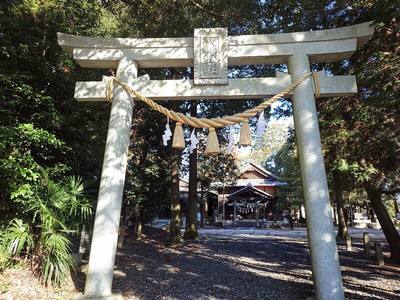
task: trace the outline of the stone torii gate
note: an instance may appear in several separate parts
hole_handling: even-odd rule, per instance
[[[117,68],[116,77],[143,95],[154,100],[190,99],[244,99],[270,97],[280,92],[310,71],[310,63],[330,62],[348,59],[357,48],[365,44],[374,31],[369,22],[357,25],[334,29],[306,32],[258,35],[227,36],[227,29],[195,29],[194,38],[152,38],[144,39],[83,37],[58,33],[58,40],[61,47],[83,67],[94,68]],[[333,223],[316,110],[313,81],[309,77],[287,96],[292,99],[297,144],[299,156],[314,285],[316,299],[344,299],[344,294]],[[83,299],[120,299],[121,295],[112,294],[112,284],[127,158],[132,116],[133,102],[130,95],[120,86],[116,84],[111,110],[90,255],[88,271]],[[256,78],[228,79],[227,72],[228,65],[284,64],[288,66],[289,74],[279,73],[274,78]],[[324,72],[319,72],[318,77],[320,97],[354,95],[357,91],[355,76],[325,76]],[[146,76],[137,77],[138,68],[189,67],[194,66],[194,80],[151,80]],[[78,101],[106,101],[106,82],[76,82],[75,97]]]

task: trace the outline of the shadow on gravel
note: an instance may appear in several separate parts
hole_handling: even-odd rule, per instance
[[[183,247],[170,248],[165,246],[168,234],[160,229],[148,228],[145,236],[141,242],[126,238],[125,247],[117,252],[113,286],[114,292],[121,293],[125,299],[292,299],[305,299],[314,294],[307,242],[300,240],[274,237],[266,238],[237,239],[211,238],[186,243]],[[400,299],[398,293],[400,278],[399,268],[391,266],[379,267],[372,262],[364,259],[362,245],[353,244],[353,251],[346,251],[344,246],[340,244],[338,246],[346,299]]]
[[[130,243],[118,254],[116,275],[114,280],[115,288],[121,291],[125,297],[136,296],[141,299],[304,299],[311,294],[312,285],[307,255],[308,249],[303,245],[299,245],[298,249],[293,248],[276,241],[269,243],[264,240],[203,240],[192,242],[187,242],[184,247],[173,249],[150,243]]]
[[[363,245],[361,242],[356,242],[352,244],[352,251],[347,251],[344,242],[338,241],[339,256],[346,299],[383,299],[387,300],[392,299],[400,299],[400,293],[399,289],[400,279],[400,266],[396,266],[386,265],[382,267],[377,266],[372,255],[370,260],[365,259]],[[385,251],[389,251],[388,247],[386,247]]]

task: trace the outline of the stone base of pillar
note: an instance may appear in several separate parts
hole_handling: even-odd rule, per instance
[[[81,293],[79,294],[72,299],[75,300],[122,300],[123,298],[121,294],[114,294],[107,296],[87,296]]]

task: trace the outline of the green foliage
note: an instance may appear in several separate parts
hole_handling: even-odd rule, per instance
[[[0,96],[2,103],[0,106],[0,115],[2,119],[2,124],[9,125],[16,125],[17,122],[31,123],[37,126],[48,129],[56,126],[60,118],[55,108],[52,98],[36,88],[29,82],[33,79],[31,75],[1,74],[0,77],[0,82],[3,87],[3,92]]]
[[[90,232],[87,222],[88,220],[92,220],[94,211],[93,210],[93,204],[97,190],[95,186],[95,182],[91,181],[83,181],[82,178],[74,176],[68,176],[64,178],[65,187],[64,186],[68,199],[66,199],[62,206],[65,206],[67,212],[69,209],[69,216],[73,217],[65,221],[70,224],[68,226],[75,229],[77,233],[84,229],[86,232]]]
[[[212,155],[204,154],[204,150],[198,154],[198,180],[201,186],[205,188],[209,187],[211,183],[217,183],[220,187],[225,186],[234,185],[238,179],[239,173],[239,167],[236,158],[233,154],[227,154],[226,149],[227,145],[222,144],[220,152]]]
[[[8,222],[18,214],[22,214],[24,209],[23,202],[32,200],[40,185],[41,173],[39,165],[47,165],[48,172],[54,176],[59,177],[67,168],[65,164],[57,162],[56,153],[62,153],[69,150],[56,136],[43,129],[37,128],[32,124],[21,123],[16,126],[0,126],[0,178],[3,184],[0,188],[0,196],[1,210],[3,214],[3,222]]]
[[[71,243],[70,238],[79,234],[84,228],[89,231],[93,217],[93,191],[89,182],[83,182],[81,178],[73,176],[65,177],[62,183],[55,183],[45,177],[45,189],[40,197],[38,197],[34,203],[30,203],[29,211],[33,214],[33,221],[40,229],[40,236],[37,249],[34,254],[37,262],[37,271],[40,275],[42,281],[48,284],[52,283],[59,284],[65,280],[69,273],[70,269],[74,267],[73,261],[70,255],[71,247]]]
[[[349,190],[368,182],[382,190],[390,185],[390,189],[394,190],[398,188],[395,183],[399,173],[398,149],[400,144],[399,135],[400,121],[398,117],[400,104],[399,58],[397,54],[400,43],[397,35],[399,25],[397,21],[399,8],[389,1],[354,1],[351,8],[343,11],[343,21],[348,24],[356,23],[366,20],[375,20],[376,29],[374,35],[366,45],[357,51],[347,63],[341,66],[333,65],[328,66],[333,73],[343,72],[356,74],[360,92],[359,97],[330,99],[317,102],[320,114],[320,125],[328,171],[338,170],[346,180],[345,189]],[[336,3],[338,7],[345,5],[340,1]]]
[[[88,226],[93,215],[93,203],[86,195],[83,199],[80,194],[87,185],[79,178],[62,178],[67,174],[79,174],[87,178],[99,177],[109,110],[109,104],[95,104],[81,105],[73,99],[74,82],[85,77],[101,76],[102,72],[81,70],[63,51],[57,43],[56,31],[78,34],[94,34],[99,29],[101,9],[97,1],[45,1],[37,0],[25,1],[16,1],[1,1],[0,6],[0,180],[0,227],[8,227],[7,236],[15,235],[13,255],[28,253],[29,259],[37,258],[40,263],[32,264],[41,270],[39,266],[48,266],[47,271],[38,272],[49,279],[59,281],[56,274],[55,255],[64,248],[56,248],[54,243],[47,243],[52,233],[60,235],[55,241],[59,244],[68,245],[63,236],[70,238],[72,234]],[[43,176],[41,168],[56,182],[65,180],[75,184],[67,187],[65,183],[56,184]],[[11,252],[2,248],[7,262]],[[30,243],[29,235],[33,235],[35,243],[34,248]],[[50,263],[40,260],[45,255],[49,257]],[[16,226],[19,219],[25,227]],[[55,249],[46,251],[42,247]]]
[[[65,139],[71,127],[65,121],[64,112],[60,111],[61,104],[72,101],[73,83],[67,84],[73,76],[71,60],[66,58],[56,40],[56,32],[63,28],[71,28],[75,25],[69,20],[68,27],[64,15],[73,9],[79,10],[79,4],[73,5],[71,1],[33,1],[3,1],[0,5],[1,16],[0,21],[1,42],[0,51],[0,179],[2,183],[0,190],[0,209],[2,216],[1,222],[7,223],[15,217],[22,218],[26,214],[24,205],[33,199],[35,194],[39,193],[41,175],[39,165],[44,167],[50,176],[60,179],[73,164],[71,157],[79,157],[80,151],[70,151],[79,145],[78,134],[74,133],[73,138]],[[95,158],[90,151],[87,147],[86,156]],[[82,17],[80,21],[91,22],[96,18],[86,19]],[[69,116],[79,117],[79,111]],[[86,164],[80,159],[80,168]]]
[[[9,251],[8,250],[5,245],[4,240],[5,233],[1,231],[0,232],[1,236],[2,236],[0,240],[0,274],[11,265],[12,258]]]
[[[100,76],[105,73],[97,70],[86,71],[78,68],[71,58],[66,55],[57,43],[56,32],[64,32],[78,34],[95,34],[99,27],[102,10],[101,5],[95,1],[76,1],[72,0],[62,1],[43,1],[39,0],[25,1],[20,0],[1,2],[0,9],[2,16],[0,20],[1,43],[0,53],[0,125],[13,127],[17,127],[19,123],[31,124],[37,129],[43,129],[54,135],[59,140],[64,142],[66,149],[58,151],[53,151],[53,159],[42,160],[40,154],[32,153],[41,165],[47,169],[51,169],[61,163],[69,166],[74,174],[80,174],[86,177],[98,176],[101,166],[102,152],[107,124],[106,119],[109,113],[109,104],[99,104],[79,105],[73,98],[74,82],[86,76]],[[36,147],[35,151],[41,148]]]
[[[387,196],[384,201],[385,205],[389,215],[392,219],[395,219],[396,217],[396,211],[395,204],[394,202],[396,201],[395,197],[389,196]]]
[[[11,221],[11,222],[5,233],[7,240],[5,243],[9,246],[8,250],[12,256],[20,256],[23,249],[27,249],[32,248],[34,243],[33,238],[32,232],[30,231],[30,227],[28,223],[24,223],[24,221],[20,219],[15,219]]]
[[[169,174],[165,171],[168,171],[168,168],[164,169],[159,166],[153,159],[159,159],[159,157],[152,157],[148,156],[142,166],[133,166],[129,167],[125,193],[129,212],[140,211],[140,220],[143,222],[148,222],[158,215],[158,213],[168,204]]]
[[[2,282],[0,285],[0,294],[7,292],[9,288],[9,283],[7,282]]]
[[[127,173],[125,185],[125,192],[124,201],[126,205],[126,211],[127,215],[136,214],[136,219],[146,223],[151,220],[163,209],[168,205],[168,200],[170,181],[170,159],[168,156],[168,148],[161,146],[162,136],[165,125],[165,120],[163,116],[156,112],[152,111],[138,103],[135,107],[135,119],[134,128],[131,133],[131,143],[129,147],[129,155]],[[148,123],[151,119],[152,124],[150,128]]]
[[[57,285],[63,283],[70,273],[70,270],[75,267],[73,260],[70,254],[71,242],[65,235],[67,232],[60,223],[47,223],[42,227],[42,231],[39,242],[41,250],[39,257],[35,258],[38,265],[36,270],[40,275],[41,280],[48,285],[53,283]]]
[[[235,32],[247,31],[258,25],[252,21],[258,7],[258,2],[250,0],[234,0],[230,1],[229,5],[220,1],[202,1],[204,2],[183,0],[173,1],[168,0],[142,1],[133,1],[105,1],[104,6],[115,15],[119,22],[122,36],[137,37],[170,37],[193,36],[193,28],[210,27],[228,27],[230,31]]]
[[[74,264],[70,254],[71,248],[71,238],[77,235],[84,227],[87,231],[91,225],[93,217],[93,192],[89,182],[83,182],[81,178],[72,176],[64,178],[62,182],[56,183],[49,179],[45,171],[41,170],[40,185],[36,187],[32,197],[23,201],[24,207],[24,219],[13,219],[4,231],[5,236],[1,244],[3,262],[8,264],[11,259],[17,259],[24,253],[26,258],[30,257],[33,261],[34,272],[39,275],[42,281],[47,284],[61,284],[67,277]]]
[[[293,134],[293,130],[287,141],[282,146],[280,150],[271,158],[270,170],[288,185],[282,187],[277,195],[278,201],[282,206],[284,208],[296,209],[303,203],[300,173],[297,156],[297,149],[294,143]]]
[[[269,122],[263,135],[256,138],[256,139],[249,155],[242,158],[241,159],[245,160],[250,159],[257,164],[262,165],[269,165],[273,163],[272,159],[279,151],[287,140],[288,139],[289,127],[293,127],[293,124],[289,124],[284,122]]]

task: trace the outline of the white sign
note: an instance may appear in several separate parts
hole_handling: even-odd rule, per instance
[[[228,62],[227,47],[227,28],[202,28],[200,29],[195,29],[194,34],[194,85],[213,84],[224,85],[228,84],[227,71]]]

